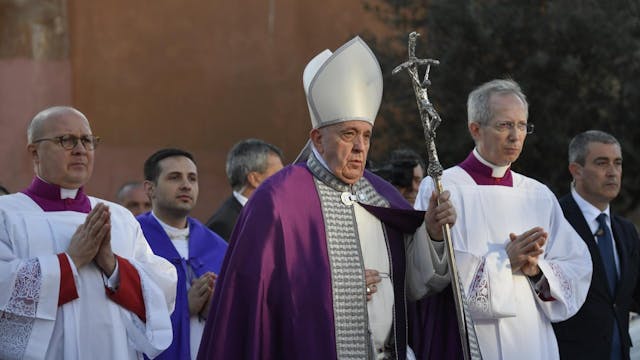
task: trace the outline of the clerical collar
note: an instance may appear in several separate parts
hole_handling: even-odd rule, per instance
[[[75,211],[85,213],[89,213],[91,209],[90,201],[88,197],[84,192],[82,186],[78,189],[63,189],[59,185],[51,184],[36,176],[33,180],[29,187],[21,191],[23,193],[28,196],[45,211]]]
[[[244,207],[247,202],[248,202],[248,198],[243,195],[239,192],[235,191],[233,191],[233,195],[238,202]]]
[[[513,183],[512,173],[510,169],[510,164],[505,166],[497,166],[487,161],[480,156],[480,155],[475,148],[463,162],[458,165],[467,172],[474,180],[479,185],[498,185],[512,187]]]
[[[326,169],[330,171],[330,170],[326,162],[319,152],[317,150],[313,144],[311,142],[310,146],[313,153],[314,156],[315,154],[316,159],[319,163],[321,165]]]
[[[158,217],[152,210],[151,215],[156,219],[163,229],[167,235],[171,240],[188,240],[189,236],[189,223],[187,220],[187,226],[184,228],[177,228],[167,224],[158,218]]]

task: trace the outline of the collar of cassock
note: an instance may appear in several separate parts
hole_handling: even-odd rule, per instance
[[[513,183],[512,173],[510,169],[510,165],[504,166],[497,166],[492,164],[481,158],[480,154],[474,149],[459,166],[467,172],[473,179],[477,185],[498,185],[512,187]]]
[[[424,211],[420,211],[414,210],[409,207],[405,209],[390,207],[388,201],[378,193],[364,176],[359,179],[355,184],[349,185],[343,182],[339,179],[329,170],[319,154],[314,150],[307,160],[307,166],[315,177],[331,188],[342,193],[341,200],[345,205],[349,206],[356,202],[358,203],[382,222],[398,229],[404,233],[411,233],[415,232],[416,228],[421,225],[424,220]]]
[[[82,186],[78,189],[64,189],[57,185],[48,183],[38,177],[35,176],[30,186],[21,192],[30,197],[35,202],[45,211],[73,211],[85,213],[89,213],[91,209],[91,205],[88,197],[84,192]]]

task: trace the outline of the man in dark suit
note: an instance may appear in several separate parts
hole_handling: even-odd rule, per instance
[[[622,172],[622,159],[620,143],[612,136],[602,131],[590,130],[576,136],[569,145],[569,167],[573,180],[571,192],[560,199],[560,204],[567,219],[587,244],[592,258],[593,270],[591,285],[585,302],[577,314],[568,320],[554,324],[554,328],[558,342],[561,358],[566,359],[629,359],[630,340],[629,333],[629,310],[636,311],[640,293],[639,278],[640,257],[639,252],[640,242],[636,228],[630,221],[614,214],[610,211],[609,203],[619,194]]]
[[[282,152],[278,147],[257,139],[248,139],[235,144],[227,155],[226,173],[233,192],[207,222],[206,226],[228,242],[241,210],[260,183],[278,171],[283,168]]]

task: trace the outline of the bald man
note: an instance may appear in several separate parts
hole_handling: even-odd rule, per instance
[[[174,266],[152,253],[135,218],[123,206],[86,195],[83,189],[93,171],[94,157],[99,138],[93,135],[87,117],[72,107],[51,107],[37,114],[29,124],[27,150],[32,160],[35,176],[31,184],[23,191],[0,198],[0,287],[5,290],[0,293],[0,359],[140,359],[143,353],[152,358],[172,342],[170,315],[174,305],[177,278]]]
[[[134,182],[128,182],[121,186],[117,193],[116,198],[119,204],[123,206],[133,213],[134,216],[138,216],[151,210],[151,201],[146,193],[142,182],[132,181]]]

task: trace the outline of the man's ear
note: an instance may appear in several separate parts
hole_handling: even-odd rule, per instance
[[[262,178],[259,173],[255,171],[252,171],[247,174],[247,181],[250,186],[254,189],[258,189],[257,188],[260,184],[262,180]]]
[[[571,162],[568,166],[569,171],[571,174],[574,180],[581,178],[582,176],[583,167],[579,164],[575,162]]]
[[[144,188],[145,192],[151,201],[154,197],[155,184],[151,181],[145,180],[143,183]]]
[[[472,122],[468,123],[468,128],[471,135],[475,142],[480,136],[480,133],[479,135],[480,129],[480,124],[476,122]]]
[[[324,154],[324,150],[322,146],[322,134],[320,130],[318,129],[312,129],[310,132],[310,138],[315,148],[320,154]]]
[[[29,154],[34,163],[38,163],[39,161],[39,156],[37,146],[36,144],[28,144],[27,147],[28,154]]]

